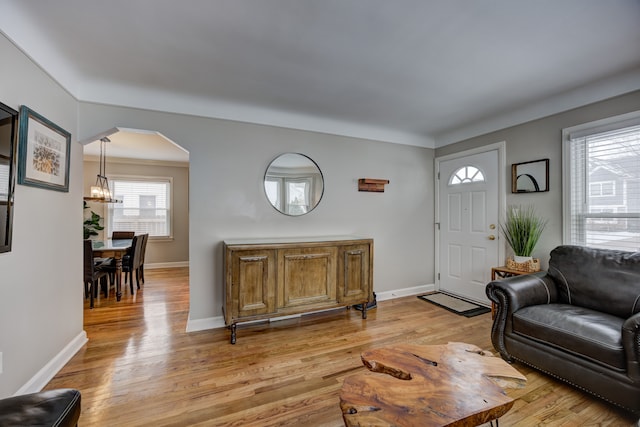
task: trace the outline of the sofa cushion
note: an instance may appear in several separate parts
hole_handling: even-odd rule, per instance
[[[513,314],[513,329],[516,333],[599,363],[621,371],[626,370],[626,364],[622,341],[622,326],[625,320],[615,316],[581,307],[564,304],[547,304],[526,307]]]
[[[551,253],[548,272],[558,287],[558,302],[589,308],[626,319],[640,311],[640,252],[626,252],[565,245],[557,247]]]
[[[81,411],[81,395],[79,391],[74,389],[57,389],[0,399],[0,426],[41,426],[72,427],[77,426]]]

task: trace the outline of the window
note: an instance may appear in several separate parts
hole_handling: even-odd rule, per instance
[[[640,251],[640,111],[619,117],[574,127],[563,131],[564,183],[563,181],[564,243],[593,247],[634,251]]]
[[[448,184],[453,185],[457,185],[465,183],[480,182],[484,182],[484,176],[482,172],[477,168],[473,166],[464,166],[459,169],[453,173]]]
[[[311,193],[313,186],[313,180],[311,177],[299,178],[268,176],[265,179],[265,190],[268,198],[272,205],[278,207],[281,212],[291,215],[299,215],[307,213],[310,208]]]
[[[591,197],[611,196],[615,195],[615,181],[608,181],[604,182],[589,182],[589,192]]]
[[[171,220],[172,218],[171,205],[172,178],[144,177],[116,177],[111,180],[111,189],[116,199],[122,200],[122,203],[109,204],[107,216],[107,235],[111,235],[112,231],[134,231],[138,234],[148,233],[150,237],[163,238],[172,238]]]

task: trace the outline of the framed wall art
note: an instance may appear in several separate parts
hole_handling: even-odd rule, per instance
[[[549,159],[543,159],[515,164],[512,165],[512,193],[520,193],[543,192],[549,191]]]
[[[68,192],[69,184],[69,169],[71,134],[26,106],[22,106],[20,110],[19,125],[19,157],[18,180],[19,184],[37,187],[64,192]]]

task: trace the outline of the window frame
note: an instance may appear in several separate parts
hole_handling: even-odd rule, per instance
[[[469,164],[469,165],[462,166],[456,170],[452,172],[449,178],[448,183],[449,186],[466,185],[485,182],[485,175],[484,171],[477,166]],[[470,168],[477,170],[471,177],[467,176]],[[461,177],[457,174],[464,169],[465,174],[465,178],[459,178]],[[453,182],[456,177],[459,181],[457,182]],[[478,177],[478,179],[475,178]]]
[[[174,192],[173,177],[169,176],[157,176],[135,175],[113,175],[109,177],[111,190],[113,191],[115,197],[115,181],[135,181],[151,183],[161,183],[169,185],[167,207],[168,212],[167,219],[168,235],[160,236],[149,235],[149,240],[160,241],[173,241],[174,237],[173,233],[174,229],[174,205],[173,207]],[[105,230],[106,236],[111,236],[113,230],[111,226],[112,222],[110,218],[112,209],[110,205],[105,211]]]
[[[562,210],[563,244],[587,246],[586,241],[586,231],[582,231],[582,241],[574,241],[572,235],[572,198],[575,191],[572,187],[572,177],[574,173],[572,166],[571,139],[576,138],[640,125],[640,110],[624,114],[606,118],[562,129],[562,188],[563,192],[562,199]],[[591,218],[599,218],[605,221],[617,221],[631,219],[640,217],[640,213],[628,212],[624,209],[616,209],[616,212],[596,215],[589,208],[587,212],[582,213],[583,222],[575,227],[580,231],[586,228],[586,221]],[[613,195],[590,196],[591,187],[584,184],[582,199],[593,197],[616,197],[617,191],[614,180]]]

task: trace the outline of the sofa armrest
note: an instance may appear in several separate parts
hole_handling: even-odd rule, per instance
[[[627,361],[627,375],[634,381],[640,381],[640,313],[636,313],[625,321],[622,328],[622,341]]]
[[[510,314],[526,306],[551,303],[556,301],[557,297],[556,285],[552,278],[545,272],[539,272],[533,274],[517,276],[490,282],[487,286],[486,291],[488,298],[498,306],[498,311],[502,308]]]
[[[486,293],[489,299],[495,304],[497,309],[493,323],[491,336],[493,345],[505,360],[511,360],[504,345],[504,335],[512,333],[512,314],[524,307],[534,305],[554,303],[557,299],[557,289],[554,281],[545,271],[532,274],[517,276],[490,282],[486,287]]]

